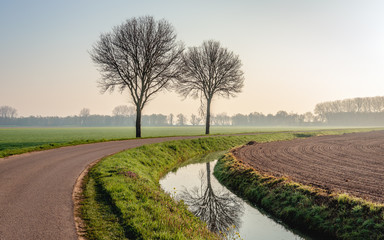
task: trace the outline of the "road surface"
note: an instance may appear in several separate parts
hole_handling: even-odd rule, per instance
[[[45,151],[28,153],[4,158],[0,158],[0,240],[55,239],[77,239],[73,213],[73,205],[72,196],[73,188],[79,175],[89,164],[109,155],[128,149],[137,147],[142,145],[167,141],[191,138],[198,138],[196,137],[177,137],[142,139],[106,142],[65,147]]]

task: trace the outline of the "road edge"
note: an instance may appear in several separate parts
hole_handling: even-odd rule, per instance
[[[84,180],[85,176],[87,176],[91,168],[97,164],[99,162],[107,156],[104,156],[104,157],[97,160],[87,165],[85,169],[81,172],[76,181],[73,188],[72,194],[73,210],[73,214],[77,239],[80,240],[87,240],[86,235],[86,224],[81,215],[82,215],[81,210],[82,201],[84,200],[83,194]]]

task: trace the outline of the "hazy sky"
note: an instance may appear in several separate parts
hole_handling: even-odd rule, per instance
[[[47,116],[77,115],[83,107],[90,108],[92,114],[110,114],[115,106],[130,103],[128,94],[112,93],[100,94],[97,84],[100,76],[88,53],[101,34],[107,32],[127,19],[145,15],[152,15],[157,19],[166,18],[175,28],[179,39],[187,46],[198,46],[205,40],[215,39],[240,56],[245,74],[245,85],[242,93],[231,99],[216,98],[213,103],[213,113],[248,113],[252,112],[275,113],[279,110],[301,113],[313,110],[316,103],[345,98],[380,96],[384,95],[384,1],[327,0],[315,1],[302,0],[198,1],[97,1],[93,0],[39,1],[1,0],[0,5],[0,105],[9,105],[17,109],[20,116],[38,115]],[[144,109],[144,113],[183,113],[189,115],[198,111],[199,101],[189,99],[183,100],[176,93],[159,93]]]

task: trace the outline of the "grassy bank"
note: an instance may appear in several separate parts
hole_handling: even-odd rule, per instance
[[[86,222],[88,239],[122,239],[126,238],[143,239],[155,239],[159,238],[170,239],[215,239],[219,237],[206,230],[205,225],[190,213],[182,202],[176,202],[167,194],[160,190],[159,179],[168,172],[183,164],[189,159],[209,153],[228,149],[245,143],[251,140],[261,142],[284,140],[323,134],[339,134],[353,130],[345,131],[329,131],[300,134],[294,133],[279,133],[243,136],[211,137],[191,140],[175,141],[149,145],[125,151],[115,155],[105,158],[91,169],[84,187],[84,199],[82,207],[82,217]]]
[[[252,140],[264,141],[285,140],[295,138],[294,133],[281,133],[252,136],[215,137],[191,140],[175,141],[145,146],[123,152],[107,158],[98,163],[90,172],[85,187],[85,198],[82,209],[83,216],[88,226],[87,230],[89,239],[119,239],[123,238],[146,239],[217,239],[217,236],[208,231],[203,223],[190,213],[182,202],[176,202],[167,194],[160,190],[159,179],[168,172],[191,158],[211,152],[225,150]]]
[[[214,175],[227,187],[257,206],[279,219],[291,227],[299,229],[319,239],[384,239],[384,205],[380,205],[349,197],[348,195],[330,195],[323,190],[298,184],[290,181],[284,178],[277,178],[260,174],[255,170],[244,165],[233,157],[231,154],[228,154],[220,159],[216,165]]]
[[[105,141],[135,138],[135,127],[104,127],[52,128],[0,128],[0,158],[8,156],[27,152],[44,150],[66,146]],[[143,127],[142,131],[143,137],[179,136],[192,135],[203,135],[204,131],[204,126],[175,126],[173,127]],[[246,133],[253,132],[292,131],[311,130],[311,128],[273,128],[251,127],[213,126],[211,129],[211,134],[223,134]]]

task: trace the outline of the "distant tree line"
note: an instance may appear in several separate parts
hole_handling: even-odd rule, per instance
[[[318,117],[320,122],[324,122],[328,125],[338,125],[373,126],[380,126],[384,125],[384,97],[381,96],[374,97],[356,98],[325,102],[317,104],[314,111]]]
[[[17,117],[17,111],[15,108],[8,106],[0,106],[0,125],[5,126],[28,126],[49,127],[72,126],[97,127],[100,126],[135,126],[136,120],[136,113],[135,108],[122,105],[114,108],[111,115],[99,115],[90,113],[90,109],[86,108],[81,109],[79,115],[62,117],[54,116],[39,116]],[[142,126],[169,126],[178,125],[180,126],[187,125],[187,117],[182,114],[178,114],[176,117],[172,114],[169,115],[159,114],[142,115]]]
[[[210,119],[210,124],[217,126],[384,126],[384,97],[368,97],[366,98],[359,98],[331,101],[317,104],[313,113],[309,112],[303,114],[291,113],[284,111],[279,111],[275,114],[265,114],[257,112],[246,114],[237,114],[230,116],[225,113],[213,114]],[[7,126],[43,126],[48,127],[73,126],[135,126],[136,116],[136,108],[122,105],[114,108],[111,115],[94,115],[90,114],[90,110],[86,108],[82,108],[78,116],[56,117],[31,116],[27,117],[17,117],[17,110],[9,106],[0,106],[0,125]],[[171,114],[167,115],[161,114],[142,115],[142,126],[178,126],[193,125],[191,126],[205,125],[204,117],[198,115],[192,114],[188,117],[183,114]]]

